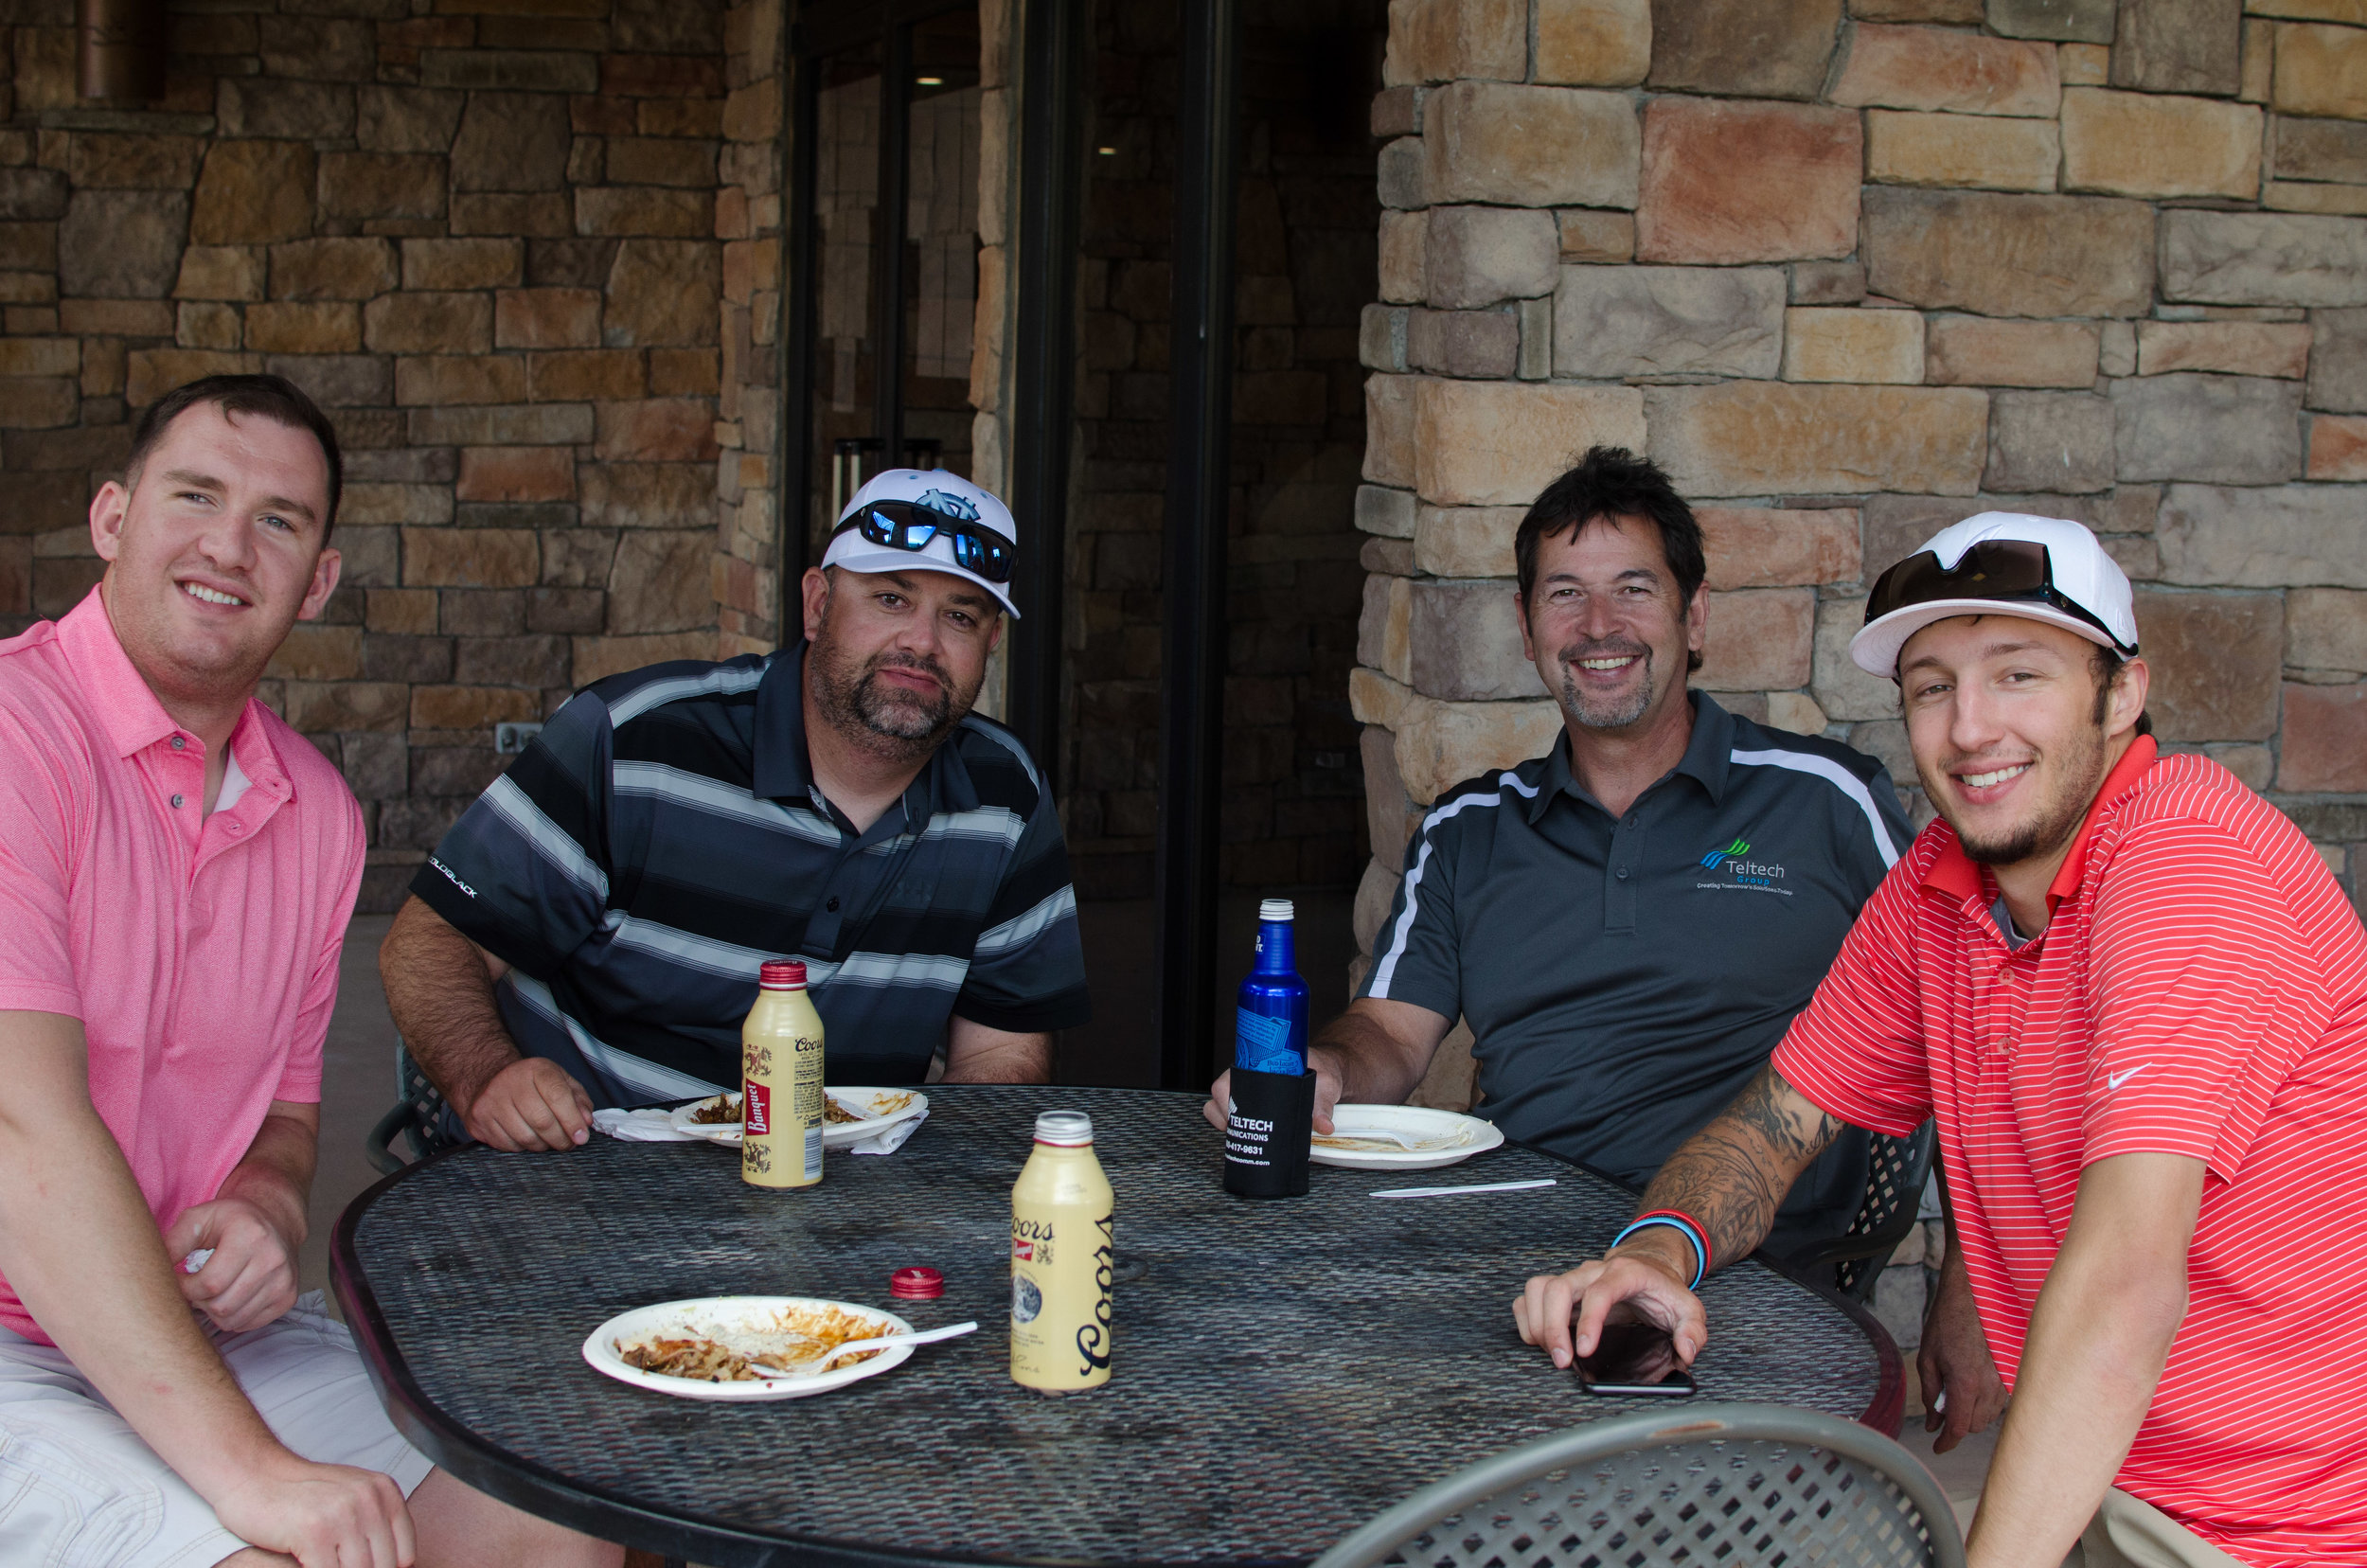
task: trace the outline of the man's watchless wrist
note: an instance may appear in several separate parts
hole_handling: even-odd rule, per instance
[[[507,1059],[494,1063],[487,1070],[465,1068],[459,1073],[446,1097],[465,1122],[475,1115],[478,1102],[503,1074],[525,1058],[512,1046]]]
[[[1689,1290],[1695,1277],[1697,1259],[1692,1244],[1681,1233],[1661,1227],[1636,1233],[1605,1254],[1605,1262],[1619,1258],[1628,1258],[1654,1266],[1669,1275],[1673,1283]]]
[[[292,1247],[300,1246],[310,1231],[306,1194],[280,1171],[249,1171],[242,1174],[234,1171],[235,1183],[225,1183],[220,1196],[247,1204]]]

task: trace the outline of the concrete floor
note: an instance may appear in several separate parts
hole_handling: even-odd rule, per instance
[[[1969,1526],[1983,1488],[1998,1435],[1997,1426],[1967,1439],[1948,1454],[1935,1454],[1931,1450],[1932,1436],[1922,1430],[1922,1417],[1910,1416],[1899,1436],[1900,1443],[1922,1460],[1939,1481],[1954,1506],[1960,1530]]]
[[[352,1200],[380,1178],[363,1151],[366,1131],[395,1101],[394,1052],[398,1034],[387,1012],[377,969],[378,949],[391,922],[391,916],[360,916],[349,926],[341,965],[339,996],[326,1042],[318,1168],[311,1196],[308,1235],[298,1261],[303,1290],[329,1289],[329,1240],[336,1218]]]

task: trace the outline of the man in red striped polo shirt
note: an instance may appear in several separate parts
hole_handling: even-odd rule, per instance
[[[2160,755],[2143,716],[2147,686],[2126,578],[2077,524],[1991,512],[1949,528],[1878,581],[1852,653],[1861,668],[1897,679],[1918,775],[1940,814],[1871,899],[1827,977],[1754,1085],[1663,1168],[1643,1205],[1683,1220],[1633,1230],[1601,1260],[1531,1281],[1515,1310],[1522,1334],[1562,1364],[1592,1351],[1613,1307],[1664,1326],[1688,1363],[1709,1339],[1688,1280],[1755,1245],[1787,1185],[1844,1122],[1897,1134],[1936,1114],[1958,1244],[1998,1369],[2015,1391],[1967,1552],[1976,1568],[2244,1564],[2266,1568],[2367,1560],[2367,935],[2318,853],[2284,816],[2206,758]]]

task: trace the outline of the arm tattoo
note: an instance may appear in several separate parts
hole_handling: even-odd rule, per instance
[[[1783,1079],[1771,1064],[1715,1119],[1673,1154],[1649,1185],[1643,1208],[1672,1208],[1691,1215],[1707,1230],[1717,1263],[1741,1256],[1763,1241],[1779,1204],[1794,1180],[1836,1138],[1843,1123],[1823,1112]]]
[[[1758,1074],[1725,1112],[1763,1136],[1778,1151],[1804,1164],[1811,1161],[1837,1137],[1842,1124],[1806,1100],[1776,1072],[1771,1063]]]

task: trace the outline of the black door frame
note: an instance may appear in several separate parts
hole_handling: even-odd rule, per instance
[[[1223,731],[1222,695],[1227,646],[1226,565],[1229,511],[1240,19],[1237,0],[1181,0],[1182,58],[1176,141],[1175,232],[1171,312],[1172,435],[1168,466],[1163,580],[1162,765],[1156,851],[1158,1009],[1163,1086],[1197,1089],[1214,1078],[1220,1019],[1215,990]]]
[[[1011,627],[1007,666],[1010,722],[1057,794],[1063,751],[1062,636],[1077,364],[1077,260],[1080,232],[1086,95],[1085,60],[1092,0],[1022,0],[1018,189],[1012,225],[1012,254],[1020,263],[1006,274],[1017,294],[1008,417],[1010,502],[1023,544],[1016,586],[1026,616]]]

